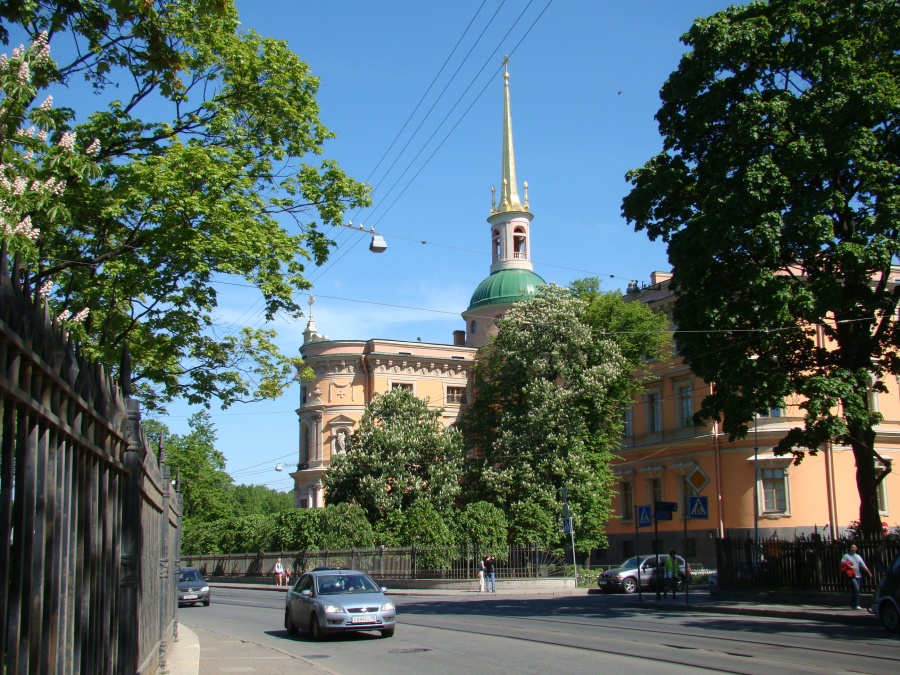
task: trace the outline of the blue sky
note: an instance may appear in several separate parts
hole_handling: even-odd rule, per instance
[[[648,282],[651,271],[668,269],[664,246],[633,230],[620,215],[621,202],[628,189],[624,173],[643,164],[662,148],[654,116],[659,106],[659,89],[686,49],[678,40],[696,17],[709,15],[733,3],[716,0],[456,0],[449,2],[425,0],[236,0],[243,28],[286,41],[320,79],[320,118],[338,137],[326,144],[324,156],[336,160],[352,177],[375,185],[373,208],[347,217],[376,228],[389,244],[386,253],[369,253],[368,237],[338,227],[329,235],[341,244],[322,269],[311,269],[317,328],[332,338],[354,339],[379,338],[450,342],[475,287],[488,273],[490,188],[500,182],[503,93],[500,60],[508,53],[518,181],[526,181],[533,219],[531,233],[534,268],[545,280],[563,285],[586,276],[600,276],[603,289],[624,289],[630,279]],[[297,462],[299,386],[278,400],[210,410],[228,469],[237,483],[261,483],[285,491],[293,485],[286,472],[275,472],[275,464]],[[219,318],[224,325],[261,325],[254,291],[222,284]],[[276,322],[281,348],[292,354],[300,348],[305,320]],[[188,406],[175,404],[164,421],[174,433],[187,433]]]

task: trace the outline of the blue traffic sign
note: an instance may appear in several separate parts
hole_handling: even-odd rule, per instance
[[[650,505],[637,506],[637,511],[638,527],[650,527],[652,524],[652,519]]]
[[[671,520],[673,519],[671,511],[656,511],[656,517],[657,521],[660,520]]]
[[[572,518],[563,518],[562,521],[564,534],[570,534],[573,532],[572,525]]]
[[[689,517],[692,519],[709,519],[708,496],[689,496],[689,502],[688,506],[689,512]]]

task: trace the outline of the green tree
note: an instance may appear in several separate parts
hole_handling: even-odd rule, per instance
[[[400,531],[400,546],[416,546],[416,564],[419,569],[447,570],[458,553],[451,530],[432,502],[421,498],[406,509]]]
[[[745,436],[755,416],[793,396],[805,413],[803,425],[792,428],[774,449],[777,454],[793,453],[796,462],[831,440],[851,447],[856,460],[861,530],[871,536],[881,530],[876,487],[891,469],[875,449],[876,427],[883,418],[870,404],[871,391],[885,393],[900,372],[896,259],[900,250],[900,126],[900,8],[895,0],[774,0],[729,9],[697,22],[681,39],[690,48],[661,90],[662,105],[657,114],[664,150],[641,168],[627,174],[634,187],[623,203],[623,215],[651,238],[665,240],[673,267],[674,315],[683,356],[694,372],[716,387],[698,412],[698,418],[720,419],[732,439]],[[877,476],[876,459],[888,469]]]
[[[325,478],[326,500],[328,504],[352,503],[361,505],[374,525],[395,511],[403,511],[414,503],[423,500],[431,502],[439,512],[449,511],[460,492],[459,481],[462,469],[463,453],[462,440],[458,430],[443,428],[441,409],[430,409],[427,403],[406,390],[397,388],[375,397],[366,407],[358,429],[349,439],[346,452],[332,457],[332,464]]]
[[[241,553],[261,553],[276,550],[274,543],[274,524],[271,517],[260,514],[254,514],[224,519],[226,526],[222,528],[224,538],[222,546],[226,552]]]
[[[537,544],[542,547],[547,547],[558,544],[560,540],[561,518],[559,506],[555,503],[541,504],[533,500],[527,500],[514,503],[509,507],[510,532],[511,540],[518,544]]]
[[[274,518],[273,550],[290,551],[304,551],[319,550],[322,546],[321,517],[322,509],[294,509],[277,513]]]
[[[610,466],[623,429],[621,409],[630,404],[639,384],[609,327],[621,328],[627,322],[611,323],[598,306],[608,301],[590,281],[573,290],[551,285],[542,288],[535,298],[515,303],[497,324],[498,334],[479,354],[475,366],[476,395],[461,421],[468,445],[478,450],[470,464],[467,485],[468,498],[489,501],[511,515],[512,505],[526,502],[553,510],[554,522],[559,515],[559,488],[568,486],[579,551],[586,552],[605,543],[605,534],[615,482]],[[620,297],[618,301],[621,311],[631,311]],[[660,328],[650,320],[647,325]]]
[[[322,535],[321,548],[329,550],[341,550],[353,548],[370,548],[374,546],[375,536],[372,526],[367,519],[367,513],[358,504],[343,503],[334,505],[326,505],[322,511],[320,526]]]
[[[483,501],[466,504],[456,517],[453,526],[456,541],[462,544],[470,544],[483,555],[492,554],[498,557],[505,558],[508,550],[508,524],[506,516],[502,509],[490,503]]]
[[[242,485],[234,485],[231,490],[235,516],[236,515],[273,514],[293,509],[293,494],[289,492],[282,492],[263,485]]]
[[[183,435],[169,435],[166,426],[154,420],[146,420],[143,425],[148,438],[152,445],[157,445],[162,436],[166,454],[166,462],[171,469],[173,479],[178,478],[178,485],[183,498],[183,518],[198,522],[210,522],[234,516],[234,505],[232,491],[232,480],[225,470],[226,462],[224,455],[215,448],[216,437],[215,430],[208,413],[201,411],[191,416],[189,421],[190,433]]]
[[[34,87],[17,91],[16,112],[25,112],[48,83],[94,87],[98,105],[76,125],[73,111],[59,111],[43,125],[51,130],[53,144],[65,138],[79,156],[89,149],[97,167],[89,170],[71,163],[39,163],[31,172],[42,181],[50,171],[68,184],[59,207],[36,208],[29,214],[38,234],[31,249],[31,283],[55,282],[48,298],[56,312],[90,310],[79,331],[87,351],[102,362],[116,365],[126,341],[134,358],[133,380],[149,406],[180,396],[193,403],[249,401],[278,396],[295,376],[299,360],[280,353],[271,330],[250,327],[233,334],[216,316],[218,295],[214,282],[228,276],[258,289],[265,317],[302,314],[294,294],[311,286],[305,276],[306,263],[322,264],[333,245],[320,227],[340,223],[345,209],[368,203],[368,188],[345,175],[334,161],[317,159],[332,134],[319,120],[316,98],[318,80],[285,43],[240,30],[232,0],[99,0],[92,2],[8,2],[0,4],[0,38],[6,43],[10,31],[35,37],[47,30],[51,44],[67,39],[72,60],[62,64],[42,63]]]

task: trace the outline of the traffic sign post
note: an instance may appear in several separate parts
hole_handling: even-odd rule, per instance
[[[567,500],[568,492],[568,487],[561,487],[561,495],[563,503],[563,532],[570,535],[573,558],[573,564],[575,583],[576,589],[578,584],[577,577],[577,560],[574,539],[574,530]]]

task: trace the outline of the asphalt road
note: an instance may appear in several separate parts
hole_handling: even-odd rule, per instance
[[[378,672],[439,675],[454,673],[583,673],[614,672],[618,675],[708,671],[734,673],[825,673],[846,672],[882,674],[900,672],[900,639],[878,627],[854,626],[805,621],[680,611],[676,605],[662,609],[625,602],[621,596],[597,595],[535,598],[483,597],[394,597],[398,610],[398,626],[394,638],[384,639],[376,634],[343,635],[315,643],[304,632],[292,639],[283,628],[284,596],[275,592],[237,589],[215,589],[211,606],[179,609],[179,620],[191,628],[203,629],[274,647],[303,657],[317,666],[339,674]]]

